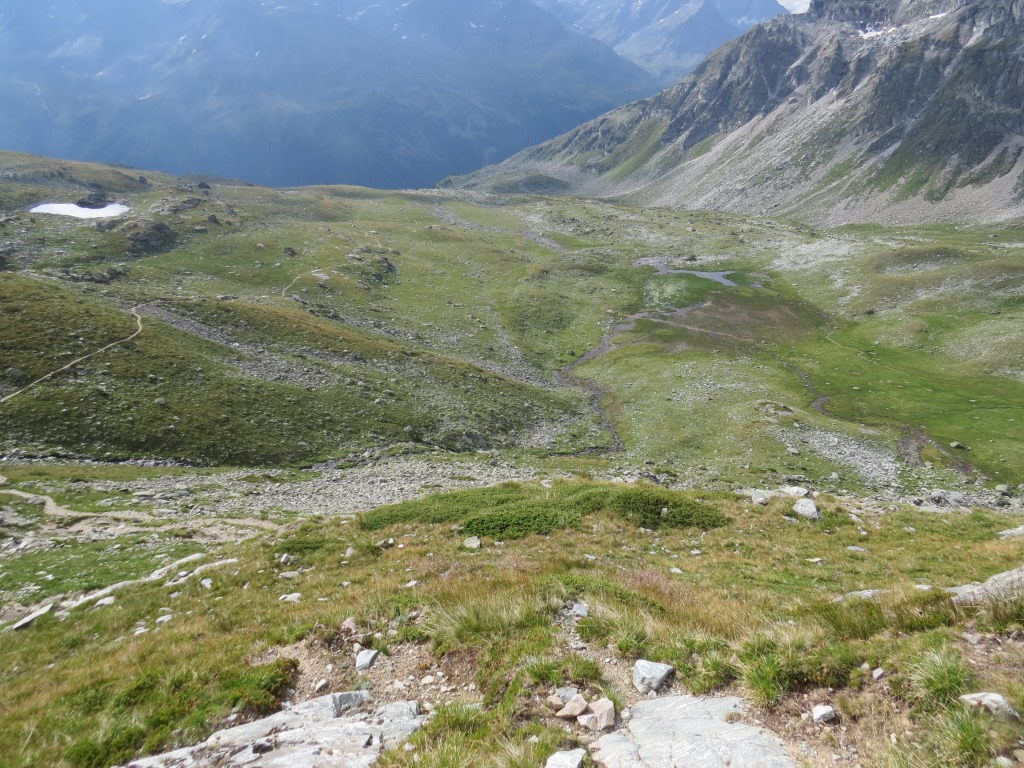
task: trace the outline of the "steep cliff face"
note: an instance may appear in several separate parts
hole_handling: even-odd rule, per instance
[[[686,80],[650,99],[628,105],[467,180],[470,185],[517,188],[557,183],[588,195],[624,195],[653,204],[795,215],[816,221],[836,223],[861,220],[994,219],[1023,214],[1024,180],[1024,2],[1017,0],[884,2],[880,0],[816,0],[805,14],[774,19],[719,49]]]

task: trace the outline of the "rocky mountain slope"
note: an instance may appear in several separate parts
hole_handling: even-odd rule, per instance
[[[323,3],[299,0],[285,4],[238,0],[115,3],[61,0],[17,5],[0,10],[0,96],[6,106],[0,118],[0,148],[185,173],[200,172],[270,184],[350,183],[394,188],[428,186],[447,174],[466,172],[500,159],[655,89],[648,75],[603,44],[571,30],[527,0],[426,0],[371,4],[358,0]]]
[[[584,0],[538,0],[538,4],[585,34],[612,45],[620,54],[645,68],[666,85],[674,84],[716,48],[755,24],[787,12],[776,0],[652,0],[648,2],[632,2],[621,0],[595,3]]]
[[[649,99],[625,106],[461,182],[466,186],[495,190],[561,190],[595,197],[616,196],[649,204],[781,215],[830,224],[859,221],[994,220],[1021,215],[1024,165],[1024,57],[1020,43],[1024,30],[1024,7],[1020,2],[931,0],[921,3],[818,0],[806,14],[775,18],[719,49],[683,82]]]

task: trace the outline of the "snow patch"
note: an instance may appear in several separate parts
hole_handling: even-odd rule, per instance
[[[83,207],[76,204],[62,203],[49,203],[39,205],[29,210],[33,213],[41,213],[68,216],[81,219],[89,219],[108,218],[121,215],[129,211],[130,207],[122,204],[112,204],[96,209]]]

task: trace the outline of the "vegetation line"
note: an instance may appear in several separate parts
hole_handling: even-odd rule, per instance
[[[0,398],[0,404],[5,403],[43,382],[83,361],[91,358],[119,345],[129,342],[138,336],[143,330],[142,318],[139,311],[143,305],[138,305],[129,310],[137,324],[137,329],[129,336],[111,343],[91,353],[73,360],[64,366],[48,373],[19,390]]]

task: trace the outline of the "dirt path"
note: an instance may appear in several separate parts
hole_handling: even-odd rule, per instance
[[[97,513],[75,511],[59,505],[52,497],[11,489],[0,489],[0,493],[26,500],[43,500],[43,512],[46,517],[71,519],[80,522],[91,521],[104,525],[105,521],[134,524],[144,526],[130,531],[155,530],[152,526],[165,521],[169,524],[182,525],[180,521],[170,521],[143,511],[119,511]],[[280,532],[284,527],[274,522],[245,517],[231,518],[218,516],[210,518],[196,518],[184,522],[185,527],[194,528],[201,528],[204,533],[216,532],[217,524],[233,529],[247,529],[254,531]],[[201,526],[189,525],[201,522]],[[234,536],[224,536],[233,540]],[[218,538],[215,534],[212,539]]]
[[[102,353],[110,349],[133,340],[142,333],[143,329],[142,317],[139,312],[143,304],[131,308],[130,313],[136,319],[137,328],[132,334],[125,338],[112,342],[89,354],[82,356],[55,370],[37,379],[26,386],[0,399],[0,404],[7,402],[30,389],[60,373],[73,367],[79,363]]]

